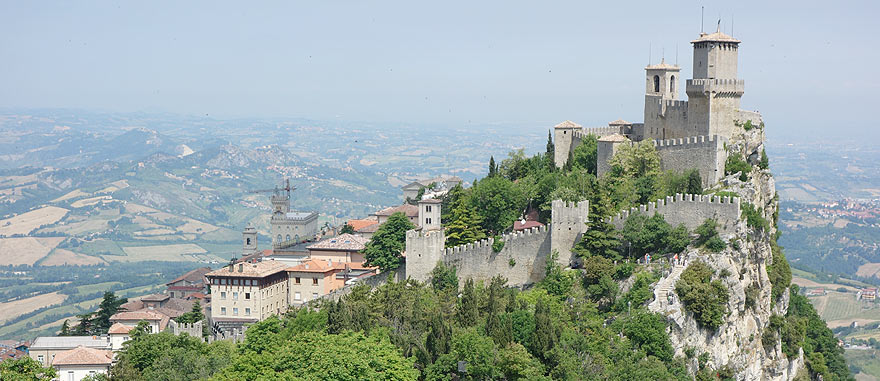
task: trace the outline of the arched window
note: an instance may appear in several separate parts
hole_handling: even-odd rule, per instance
[[[277,241],[280,242],[282,241],[282,236],[279,234],[277,237]]]
[[[670,93],[675,93],[675,79],[674,75],[670,77],[670,83],[669,90],[670,88]]]
[[[286,236],[286,241],[290,241],[291,238],[289,234]]]
[[[295,235],[295,237],[294,238],[296,242],[299,242],[300,240],[299,235]]]
[[[251,245],[251,238],[246,238],[246,245],[249,246]]]
[[[658,75],[655,75],[654,78],[654,92],[659,92],[660,90],[660,79]]]

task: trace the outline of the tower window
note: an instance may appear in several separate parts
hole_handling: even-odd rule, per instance
[[[290,241],[290,237],[291,238],[289,234],[286,236],[286,241]]]
[[[279,234],[277,237],[277,241],[280,242],[282,241],[282,236]]]
[[[246,241],[246,245],[249,246],[251,245],[251,238],[247,238]]]
[[[658,75],[655,75],[654,78],[654,92],[659,92],[660,90],[660,79]]]
[[[670,84],[669,89],[670,87],[670,93],[674,93],[675,91],[675,79],[674,75],[670,77]]]

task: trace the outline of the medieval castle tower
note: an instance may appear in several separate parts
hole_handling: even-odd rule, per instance
[[[647,140],[653,142],[660,156],[662,169],[681,172],[695,168],[700,172],[704,186],[711,186],[724,176],[724,164],[726,159],[725,144],[737,130],[739,124],[749,121],[755,125],[761,124],[761,114],[740,109],[740,101],[744,91],[744,81],[737,78],[738,46],[742,42],[717,30],[711,34],[703,33],[693,42],[693,79],[687,79],[685,89],[688,100],[679,100],[680,67],[662,62],[646,67],[644,123],[631,123],[621,120],[611,122],[608,127],[584,128],[574,122],[566,121],[555,126],[555,162],[557,166],[563,166],[574,148],[578,146],[586,135],[593,134],[598,137],[598,171],[600,175],[610,170],[608,161],[622,144],[631,144]]]

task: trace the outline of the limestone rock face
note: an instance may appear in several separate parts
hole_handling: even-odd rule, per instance
[[[688,360],[688,367],[693,371],[698,370],[697,357],[704,353],[708,354],[708,366],[716,370],[725,366],[735,370],[737,380],[791,380],[803,366],[803,352],[796,358],[789,358],[781,352],[781,344],[777,341],[774,347],[766,351],[760,339],[773,314],[785,315],[788,308],[788,292],[775,302],[771,302],[771,284],[767,274],[767,266],[772,263],[771,241],[774,231],[762,232],[748,227],[745,221],[740,221],[734,232],[721,236],[728,244],[726,249],[719,253],[711,253],[704,249],[690,248],[682,257],[684,264],[673,265],[655,286],[655,299],[649,304],[648,308],[667,317],[669,324],[669,336],[678,356],[685,357],[685,349],[694,349],[694,358]],[[727,275],[719,278],[729,290],[728,313],[724,324],[714,331],[699,327],[692,314],[687,312],[675,293],[675,285],[686,265],[700,260],[714,269],[716,275]],[[741,194],[743,203],[748,202],[761,208],[769,222],[776,209],[774,181],[769,171],[755,170],[749,182],[741,182],[734,176],[726,177],[716,190],[728,190]],[[739,149],[761,150],[761,146],[742,140],[733,143]],[[750,288],[755,288],[758,295],[753,305],[746,305],[746,290]]]

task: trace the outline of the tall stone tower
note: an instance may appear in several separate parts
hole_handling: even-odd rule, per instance
[[[580,138],[574,137],[575,133],[583,130],[582,126],[569,120],[563,122],[558,124],[554,127],[554,162],[557,167],[563,167],[568,159],[571,149],[580,143]]]
[[[290,210],[290,199],[289,194],[282,192],[276,192],[271,196],[271,202],[273,209],[273,214],[287,214]]]
[[[243,237],[243,248],[242,255],[244,256],[252,253],[258,251],[257,238],[257,232],[255,228],[251,226],[247,226],[242,233]]]
[[[645,116],[644,133],[640,138],[659,139],[669,139],[687,135],[686,131],[680,131],[686,116],[683,102],[673,102],[678,100],[680,73],[680,67],[676,65],[671,65],[662,60],[660,64],[650,65],[645,68],[646,74],[646,88],[644,118]]]
[[[418,203],[419,212],[418,216],[419,220],[418,222],[420,227],[424,230],[438,230],[442,229],[441,220],[441,211],[442,201],[438,199],[428,199],[426,200],[419,200]]]
[[[744,91],[744,81],[737,78],[738,47],[741,41],[719,31],[711,34],[702,33],[698,39],[691,41],[694,49],[693,58],[693,79],[687,81],[686,91],[688,96],[688,125],[693,127],[695,131],[694,135],[720,135],[728,138],[733,134],[735,116],[740,107],[740,101]]]

